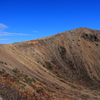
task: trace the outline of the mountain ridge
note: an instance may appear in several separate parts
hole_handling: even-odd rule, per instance
[[[5,78],[6,74],[10,74],[7,76],[7,82],[8,82],[10,78],[15,77],[13,84],[11,83],[16,90],[17,94],[21,91],[21,93],[16,95],[17,99],[20,95],[21,100],[52,100],[99,100],[100,98],[99,91],[100,93],[100,66],[99,68],[100,62],[100,53],[99,55],[100,47],[100,31],[98,30],[94,30],[86,28],[77,28],[77,29],[66,31],[49,37],[28,41],[4,45],[0,45],[0,66],[2,83],[1,87],[4,81],[6,85],[6,81]],[[25,97],[22,96],[25,94],[26,88],[27,86],[30,91],[35,91],[34,96],[31,94],[26,93]],[[11,94],[7,95],[2,93],[2,90],[0,93],[2,98],[6,99],[7,100],[7,98],[11,99],[10,96]],[[14,84],[18,84],[17,85],[24,83],[24,90],[21,90],[17,87],[14,86]],[[19,100],[14,98],[15,94],[12,94],[12,96],[14,100]],[[15,81],[19,79],[19,83]],[[28,95],[32,95],[30,97],[30,99]]]

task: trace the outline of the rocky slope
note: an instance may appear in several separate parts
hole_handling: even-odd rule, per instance
[[[35,40],[28,41],[19,43],[15,43],[7,45],[0,45],[0,95],[3,100],[100,100],[100,47],[100,31],[98,30],[94,30],[86,28],[78,28],[76,29],[60,33],[53,36],[48,37]]]

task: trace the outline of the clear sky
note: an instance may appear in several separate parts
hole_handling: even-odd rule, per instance
[[[0,44],[6,44],[16,42],[26,41],[44,37],[50,36],[61,32],[80,27],[86,27],[88,28],[100,30],[100,0],[0,0]]]

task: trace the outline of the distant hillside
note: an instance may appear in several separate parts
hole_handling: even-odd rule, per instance
[[[67,31],[48,37],[24,42],[16,43],[5,45],[0,44],[0,95],[3,100],[100,100],[100,31],[98,30],[94,30],[86,28],[78,28],[76,29]]]

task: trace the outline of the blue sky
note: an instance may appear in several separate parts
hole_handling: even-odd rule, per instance
[[[16,42],[26,41],[36,39],[53,35],[61,32],[80,27],[86,27],[88,28],[100,30],[100,0],[0,0],[0,44],[6,44]]]

